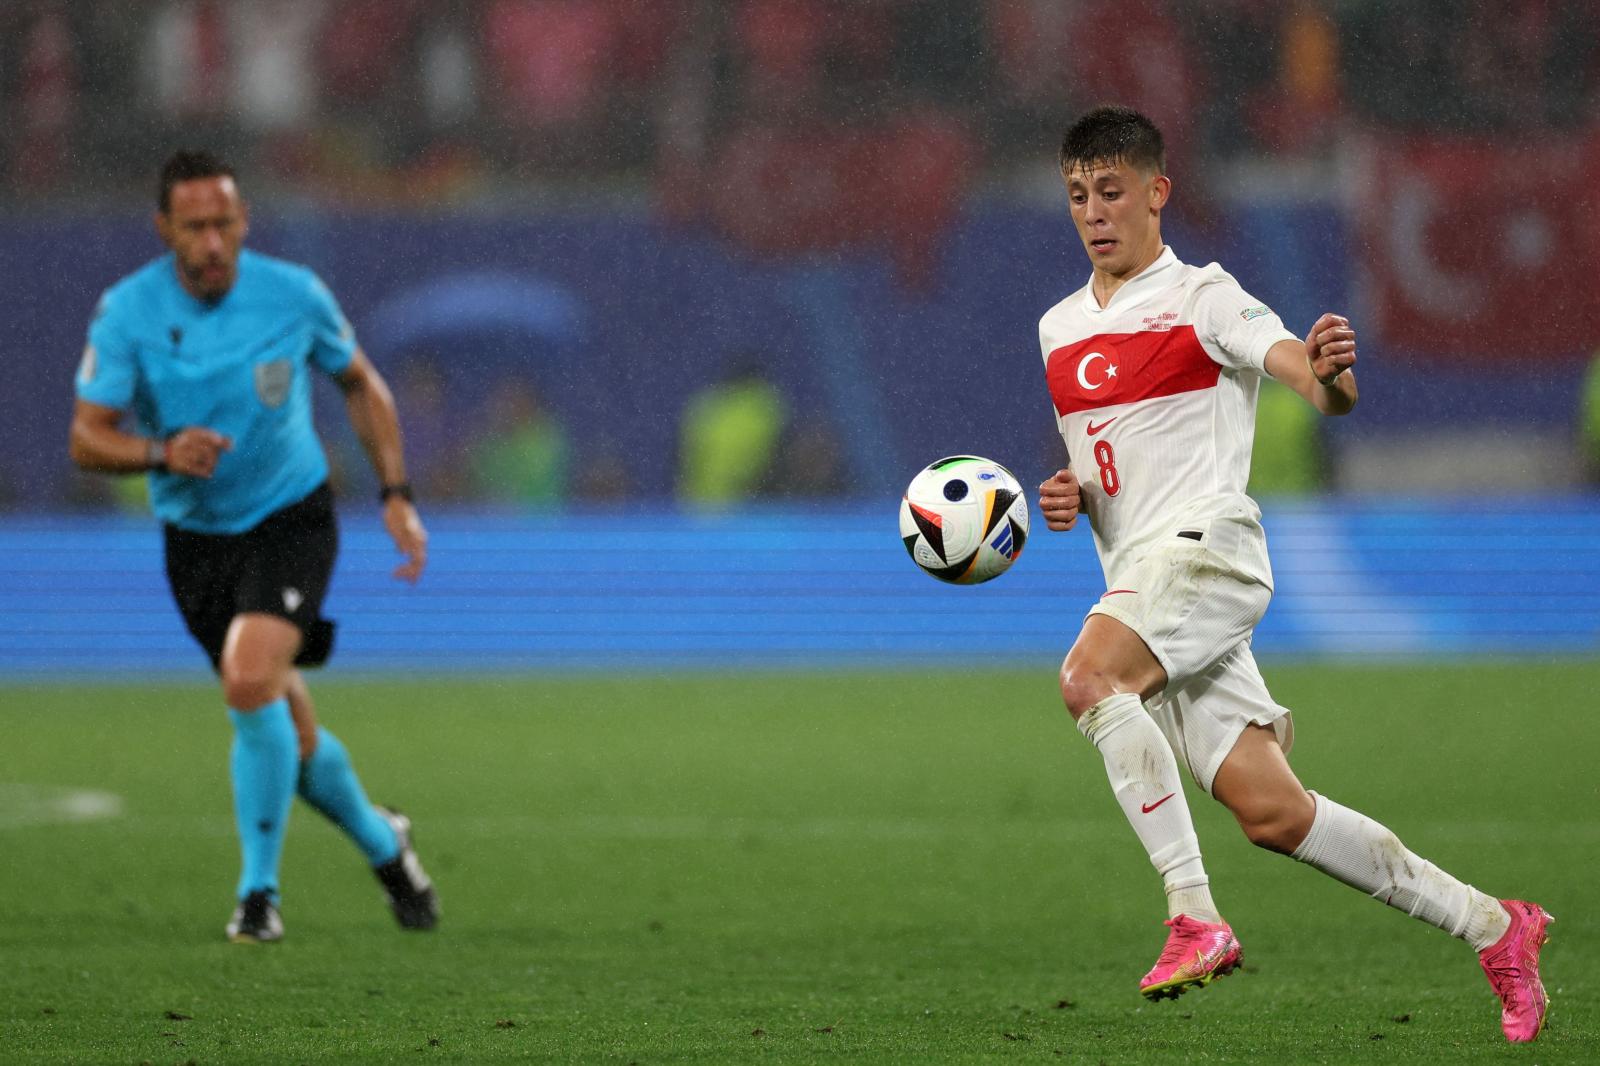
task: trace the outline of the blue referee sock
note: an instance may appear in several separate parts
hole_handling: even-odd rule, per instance
[[[298,760],[298,743],[287,700],[281,699],[250,712],[228,710],[235,731],[230,758],[236,820],[242,850],[242,868],[237,892],[241,899],[251,892],[265,889],[277,897],[279,864],[295,783],[295,773]]]
[[[380,865],[396,857],[400,850],[398,837],[388,821],[381,816],[366,796],[343,745],[333,734],[318,726],[316,750],[300,766],[298,793],[304,800],[334,823],[354,841],[372,865]]]

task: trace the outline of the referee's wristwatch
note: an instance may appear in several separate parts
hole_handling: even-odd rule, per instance
[[[379,496],[380,502],[386,503],[392,497],[397,496],[409,502],[415,502],[412,487],[409,482],[401,482],[383,485],[380,489]]]
[[[168,469],[166,450],[166,441],[158,438],[149,438],[147,442],[146,461],[148,470],[165,473]]]

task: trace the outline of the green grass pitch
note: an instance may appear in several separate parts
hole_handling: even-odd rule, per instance
[[[1493,998],[1470,949],[1292,861],[1250,848],[1217,805],[1190,789],[1215,893],[1246,947],[1244,972],[1176,1001],[1146,1006],[1135,990],[1164,936],[1161,886],[1107,792],[1100,762],[1060,710],[1052,672],[800,674],[378,682],[315,678],[323,720],[348,743],[372,796],[412,812],[420,850],[439,886],[446,917],[433,935],[397,931],[356,851],[306,807],[296,806],[284,866],[284,943],[240,948],[222,940],[236,866],[225,770],[228,726],[211,687],[0,687],[0,1063],[599,1062],[1503,1063],[1600,1062],[1597,902],[1600,663],[1524,663],[1374,667],[1266,665],[1277,698],[1297,711],[1296,767],[1306,783],[1391,825],[1415,851],[1491,892],[1536,898],[1557,916],[1545,965],[1554,1006],[1546,1034],[1531,1048],[1504,1044]]]

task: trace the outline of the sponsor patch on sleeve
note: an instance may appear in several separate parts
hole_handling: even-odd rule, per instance
[[[1239,312],[1240,317],[1247,322],[1257,318],[1272,314],[1270,307],[1263,305],[1256,306],[1244,309]]]
[[[87,385],[94,380],[97,369],[97,352],[92,343],[85,347],[79,366],[77,378],[80,383]]]

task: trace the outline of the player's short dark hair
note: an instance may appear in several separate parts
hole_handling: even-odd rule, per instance
[[[1134,109],[1122,106],[1106,105],[1095,108],[1080,117],[1066,130],[1061,146],[1060,161],[1062,172],[1067,174],[1099,164],[1114,166],[1123,163],[1159,174],[1165,171],[1164,144],[1161,132],[1149,118]]]
[[[208,151],[183,149],[176,152],[168,159],[161,170],[158,194],[158,207],[163,214],[169,213],[172,188],[178,183],[205,178],[222,177],[235,178],[235,172],[230,165]]]

